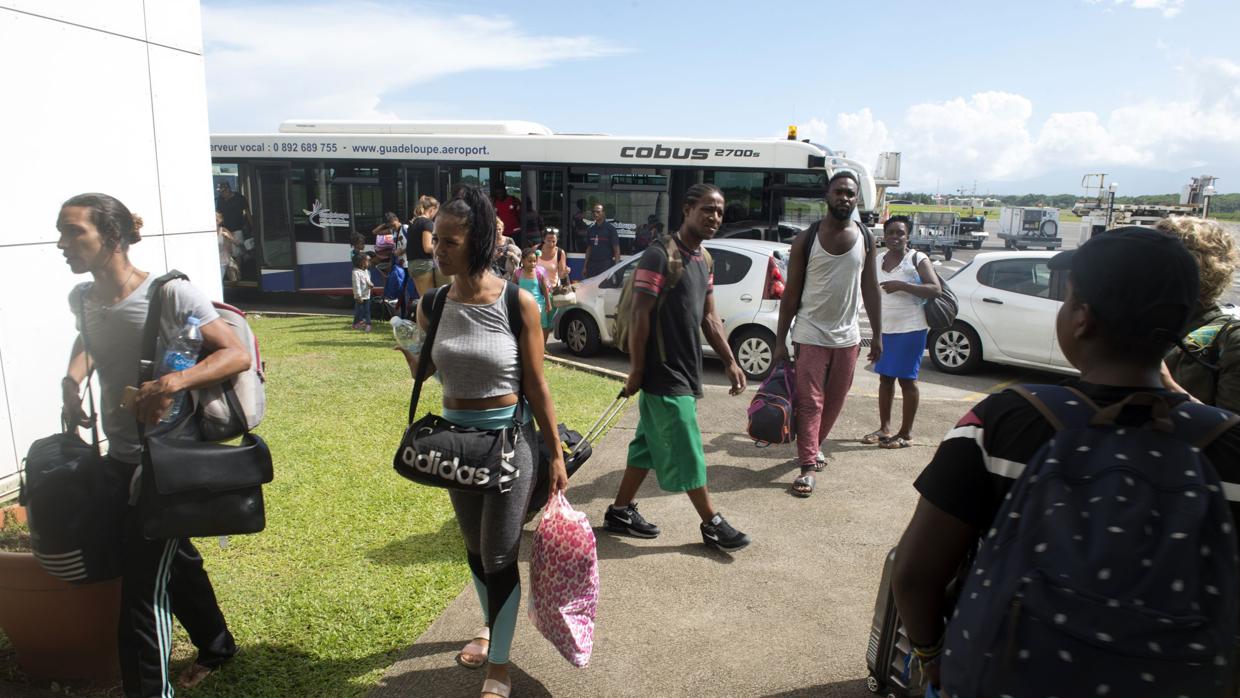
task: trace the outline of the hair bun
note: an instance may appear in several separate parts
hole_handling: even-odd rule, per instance
[[[133,230],[128,241],[131,244],[139,242],[141,239],[140,231],[144,224],[143,218],[136,214],[131,214],[133,222]]]

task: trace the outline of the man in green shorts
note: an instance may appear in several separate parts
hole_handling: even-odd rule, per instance
[[[748,546],[750,537],[732,527],[712,505],[706,485],[706,464],[696,414],[696,400],[703,396],[701,383],[702,357],[699,328],[726,365],[732,395],[739,395],[747,383],[728,346],[713,300],[711,270],[701,248],[702,241],[713,238],[722,221],[725,200],[717,186],[698,183],[685,192],[684,223],[674,238],[684,269],[673,286],[669,281],[669,257],[666,245],[654,243],[644,251],[634,277],[633,314],[629,331],[630,371],[624,391],[627,396],[639,393],[639,423],[628,451],[628,464],[614,503],[605,513],[605,529],[647,539],[659,536],[659,528],[639,515],[634,499],[649,470],[654,470],[662,490],[686,492],[701,518],[701,532],[704,544],[729,552]]]

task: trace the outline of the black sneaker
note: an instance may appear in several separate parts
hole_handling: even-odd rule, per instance
[[[621,509],[617,509],[611,506],[608,507],[604,518],[604,528],[609,531],[621,533],[640,538],[656,538],[660,533],[659,527],[645,520],[637,510],[636,501]]]
[[[712,546],[720,550],[729,552],[739,550],[749,545],[750,539],[747,535],[735,529],[717,512],[709,523],[700,524],[703,541],[708,547]]]

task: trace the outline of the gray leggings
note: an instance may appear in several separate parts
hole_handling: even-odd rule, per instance
[[[538,473],[535,430],[532,422],[526,424],[519,432],[513,462],[520,471],[520,475],[511,490],[503,494],[483,495],[450,490],[449,494],[466,544],[468,560],[484,619],[490,631],[489,661],[494,664],[507,664],[517,619],[521,592],[517,564],[517,560],[524,519]]]
[[[495,572],[516,562],[525,515],[538,474],[537,463],[538,446],[535,440],[534,424],[532,420],[519,431],[513,463],[520,471],[520,476],[510,491],[501,495],[485,495],[449,490],[449,495],[469,553],[480,558],[485,572]]]

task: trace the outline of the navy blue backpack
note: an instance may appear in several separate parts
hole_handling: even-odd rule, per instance
[[[1162,395],[1139,393],[1101,411],[1084,394],[1067,387],[1032,385],[1012,389],[1027,399],[1056,428],[1056,435],[1035,454],[1010,491],[982,543],[944,638],[942,695],[957,698],[981,696],[1220,696],[1230,687],[1236,659],[1240,590],[1234,525],[1218,474],[1201,452],[1215,438],[1240,422],[1240,418],[1223,410],[1187,402],[1173,405]],[[1116,419],[1130,410],[1150,418],[1142,427],[1121,426]]]

